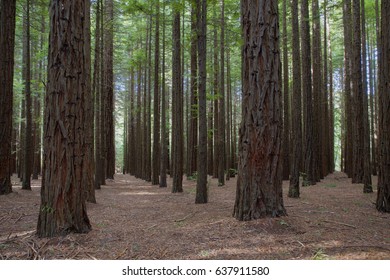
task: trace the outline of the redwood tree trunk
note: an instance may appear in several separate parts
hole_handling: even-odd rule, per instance
[[[298,6],[298,0],[292,0],[292,34],[293,54],[292,52],[293,60],[293,85],[292,108],[292,148],[291,171],[289,191],[288,196],[291,197],[298,198],[300,195],[299,181],[302,152],[302,143],[301,110],[301,75],[300,52]]]
[[[82,178],[91,158],[85,157],[86,147],[85,119],[86,117],[85,104],[91,102],[85,94],[86,88],[87,71],[86,58],[89,54],[86,51],[84,40],[79,39],[85,37],[85,24],[87,0],[65,0],[61,2],[52,1],[50,8],[50,27],[48,69],[48,80],[46,94],[44,125],[44,161],[41,194],[41,203],[37,228],[37,234],[41,237],[46,237],[73,232],[88,232],[91,228],[86,209],[85,196],[86,187]]]
[[[172,78],[172,175],[173,179],[172,192],[182,192],[183,190],[182,186],[183,166],[183,102],[182,87],[181,64],[181,59],[180,20],[180,11],[174,11],[173,30],[173,46],[172,61],[173,65],[172,70],[173,73]]]
[[[208,199],[207,186],[207,126],[206,103],[206,74],[207,76],[206,67],[206,50],[207,52],[206,43],[206,31],[207,5],[206,0],[197,0],[198,20],[198,54],[199,76],[199,97],[198,104],[199,124],[199,128],[198,167],[198,173],[195,203],[207,203]]]
[[[12,129],[13,93],[13,79],[15,32],[15,26],[16,0],[11,0],[9,1],[0,1],[0,66],[0,144],[0,195],[7,194],[12,192],[11,177],[11,151]]]
[[[380,1],[382,5],[381,16],[381,31],[379,57],[379,136],[379,150],[378,165],[379,169],[378,178],[378,190],[376,204],[377,210],[383,212],[390,212],[390,94],[389,96],[390,88],[390,31],[389,27],[390,21],[390,2],[385,0]]]
[[[243,38],[244,42],[243,51],[243,90],[242,121],[240,129],[238,175],[236,197],[233,216],[239,220],[250,220],[269,216],[273,217],[287,215],[283,204],[282,189],[282,157],[281,153],[282,121],[281,78],[279,45],[278,0],[263,0],[259,1],[241,0]]]

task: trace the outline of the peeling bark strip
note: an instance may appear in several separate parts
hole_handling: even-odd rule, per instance
[[[63,0],[61,1],[52,1],[50,8],[50,28],[47,89],[45,103],[43,173],[41,195],[41,204],[37,229],[37,233],[41,238],[71,232],[88,232],[91,227],[86,211],[85,196],[86,186],[83,185],[83,175],[87,170],[91,157],[84,157],[89,147],[86,143],[85,124],[86,117],[85,104],[92,101],[86,99],[86,92],[87,88],[86,83],[88,72],[87,58],[89,54],[84,42],[86,17],[87,0]]]
[[[241,5],[244,47],[243,45],[243,94],[242,121],[240,129],[238,177],[234,215],[238,220],[250,220],[268,216],[272,217],[286,215],[286,211],[283,205],[282,190],[282,161],[281,148],[282,126],[282,116],[280,64],[278,15],[278,0],[262,0],[258,1],[242,0]]]

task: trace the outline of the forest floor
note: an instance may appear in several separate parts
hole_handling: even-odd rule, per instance
[[[301,199],[292,199],[287,197],[288,181],[284,181],[284,203],[289,216],[271,219],[269,218],[246,222],[239,222],[232,217],[235,194],[236,179],[232,178],[224,187],[218,187],[216,179],[209,179],[209,203],[201,205],[194,205],[196,182],[184,179],[184,192],[173,194],[170,188],[162,189],[128,175],[116,175],[114,180],[107,180],[107,185],[96,191],[97,204],[88,203],[88,213],[92,226],[92,231],[87,234],[74,234],[53,238],[36,238],[35,231],[40,203],[40,180],[34,180],[32,191],[23,191],[14,177],[14,193],[0,197],[0,259],[385,259],[390,260],[390,215],[377,212],[375,208],[376,190],[371,194],[362,194],[363,185],[352,185],[350,180],[342,173],[337,172],[330,175],[316,185],[301,188]],[[376,187],[376,176],[372,183]]]

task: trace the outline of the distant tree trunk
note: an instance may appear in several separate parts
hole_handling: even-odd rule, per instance
[[[106,178],[110,179],[114,179],[115,169],[115,144],[114,109],[114,97],[113,64],[113,11],[114,9],[113,4],[113,0],[105,0],[105,23],[106,27],[104,39],[104,72],[105,76],[104,83],[104,91],[103,93],[105,97],[105,127],[102,132],[106,134],[105,138],[106,160]]]
[[[375,68],[373,71],[373,51],[374,47],[369,45],[373,44],[373,42],[370,42],[369,30],[367,33],[367,44],[369,48],[368,51],[368,56],[369,62],[368,61],[369,70],[369,87],[370,97],[369,101],[370,111],[370,124],[371,146],[371,159],[372,175],[376,176],[377,174],[377,156],[375,134],[375,114],[378,112],[375,112],[374,101],[376,94],[375,95],[374,84],[374,78]]]
[[[23,170],[22,181],[22,189],[31,190],[31,181],[33,153],[32,130],[32,107],[31,84],[31,62],[30,39],[31,41],[30,32],[30,1],[28,0],[26,2],[26,9],[23,15],[23,24],[24,28],[23,37],[23,68],[25,103],[25,127],[24,138],[20,140],[24,141],[23,160],[22,164],[23,164],[22,172]]]
[[[152,43],[151,45],[152,39],[151,41],[152,35],[152,17],[150,17],[149,22],[149,32],[148,30],[149,35],[147,38],[147,66],[145,69],[145,90],[146,98],[145,102],[146,106],[144,112],[146,113],[145,118],[145,124],[146,126],[144,131],[146,132],[145,145],[146,143],[146,151],[145,158],[146,156],[145,165],[145,179],[147,182],[151,182],[151,177],[152,173],[151,169],[152,165],[151,160],[151,119],[151,78],[152,80],[151,71],[151,49]]]
[[[198,13],[197,22],[198,30],[197,34],[198,50],[199,87],[198,94],[199,92],[198,104],[199,126],[198,167],[198,173],[195,203],[207,203],[208,199],[207,180],[207,125],[206,102],[206,61],[207,56],[206,51],[207,51],[206,44],[206,34],[207,4],[207,0],[197,0],[196,4]]]
[[[225,117],[225,71],[224,67],[225,57],[225,45],[224,43],[225,39],[224,8],[224,0],[221,0],[221,18],[220,51],[220,79],[219,83],[220,87],[219,110],[219,120],[218,118],[219,123],[218,128],[219,137],[218,147],[219,151],[218,156],[218,186],[222,186],[225,185],[225,176],[224,178],[226,156],[225,155],[226,151],[225,150],[225,135],[226,137],[225,128],[226,130]]]
[[[167,187],[167,170],[168,164],[167,166],[168,161],[167,160],[168,156],[167,145],[167,128],[166,124],[167,120],[166,115],[166,92],[165,87],[166,89],[165,78],[165,34],[166,30],[165,13],[165,2],[163,2],[163,27],[162,50],[162,79],[161,102],[161,147],[160,170],[160,180],[159,187]]]
[[[242,0],[241,4],[243,36],[244,41],[243,48],[243,90],[242,121],[240,130],[239,151],[239,164],[236,197],[233,216],[239,220],[251,220],[268,216],[273,217],[287,215],[283,204],[282,187],[282,157],[281,153],[282,123],[281,76],[279,47],[278,0],[266,0],[256,1]]]
[[[103,171],[104,169],[104,162],[102,159],[103,155],[102,130],[103,115],[102,114],[102,83],[101,79],[102,73],[102,37],[102,31],[101,27],[102,15],[102,5],[101,0],[97,0],[96,9],[96,21],[95,34],[94,65],[93,80],[92,89],[95,99],[95,108],[97,109],[95,115],[95,128],[96,126],[95,135],[95,189],[100,189],[101,184],[104,184],[105,176]]]
[[[226,84],[227,82],[226,91],[226,162],[225,168],[226,170],[226,180],[230,180],[230,178],[232,175],[230,169],[231,171],[231,122],[232,124],[231,117],[231,90],[230,57],[230,50],[229,46],[226,50]]]
[[[324,143],[321,132],[321,127],[323,127],[322,118],[323,118],[322,113],[322,78],[321,67],[322,63],[321,58],[321,50],[322,52],[321,43],[321,25],[320,20],[319,5],[318,0],[312,0],[312,65],[313,97],[313,143],[314,173],[313,173],[315,181],[319,182],[324,176],[322,169],[322,157],[323,157],[321,148]]]
[[[65,0],[60,3],[56,1],[51,1],[50,12],[50,28],[48,70],[48,81],[46,94],[44,128],[44,162],[41,195],[41,203],[37,228],[37,234],[41,237],[46,237],[73,232],[84,233],[90,231],[91,227],[86,211],[85,198],[86,189],[81,179],[91,159],[85,156],[85,149],[84,145],[86,140],[85,124],[85,104],[90,102],[85,94],[85,84],[87,77],[85,59],[87,55],[84,41],[78,38],[85,38],[86,0]]]
[[[330,141],[329,137],[330,123],[329,117],[328,96],[328,46],[328,42],[327,38],[328,34],[327,17],[327,0],[324,0],[323,5],[323,19],[324,17],[323,25],[324,31],[323,33],[324,37],[323,46],[324,44],[323,51],[323,84],[322,99],[321,103],[322,107],[322,124],[321,129],[323,144],[321,148],[322,152],[322,171],[324,176],[328,175],[331,171],[330,170],[330,164],[329,160],[330,154]]]
[[[365,193],[373,193],[371,175],[371,171],[370,140],[370,130],[369,125],[368,106],[367,71],[367,60],[366,37],[366,30],[365,9],[364,0],[361,0],[361,34],[362,40],[361,44],[362,48],[362,62],[363,90],[362,94],[363,102],[363,139],[364,137],[363,146],[364,161],[363,184],[364,184],[363,191]]]
[[[390,213],[390,94],[389,96],[390,88],[390,66],[388,62],[390,61],[390,30],[389,26],[390,22],[390,1],[381,0],[381,32],[379,50],[379,111],[379,150],[378,165],[379,169],[378,178],[378,190],[376,204],[377,211]]]
[[[191,62],[191,76],[190,89],[191,93],[190,104],[190,125],[188,137],[189,137],[188,146],[187,173],[187,177],[192,176],[197,169],[197,159],[198,137],[198,81],[197,77],[198,73],[197,49],[197,19],[197,7],[194,6],[200,4],[197,2],[193,2],[191,10],[191,50],[190,48],[191,56],[190,58]]]
[[[219,154],[220,150],[218,145],[219,145],[219,114],[219,91],[218,87],[219,75],[218,51],[218,36],[217,25],[215,24],[213,31],[214,36],[213,45],[214,50],[213,51],[213,77],[214,109],[214,123],[213,127],[214,127],[213,131],[214,143],[214,150],[213,177],[218,179]],[[213,6],[213,18],[217,21],[216,12],[216,1]]]
[[[106,67],[104,66],[105,56],[105,48],[104,41],[105,37],[104,33],[104,11],[103,0],[98,0],[98,3],[100,3],[100,10],[98,9],[100,14],[99,19],[100,17],[100,39],[99,50],[100,74],[98,71],[99,83],[99,105],[100,110],[98,111],[99,115],[99,132],[98,136],[100,139],[100,150],[99,152],[100,156],[97,160],[99,167],[98,166],[99,173],[97,173],[99,178],[99,182],[96,186],[99,190],[101,185],[105,185],[107,160],[106,141],[106,136],[105,129],[107,120],[105,116],[106,112],[105,107],[106,107],[105,94],[105,77]]]
[[[86,198],[87,202],[96,203],[95,190],[95,174],[94,147],[94,113],[95,109],[94,104],[94,98],[91,85],[91,41],[90,24],[91,26],[90,17],[90,1],[86,1],[84,9],[85,20],[84,25],[84,60],[85,58],[84,67],[85,78],[84,85],[84,98],[89,101],[84,103],[85,116],[84,129],[85,136],[84,147],[84,158],[83,163],[86,167],[82,167],[86,170],[82,173],[83,185],[86,189],[87,194]]]
[[[160,161],[159,162],[160,155],[160,99],[159,95],[160,87],[159,81],[160,77],[159,76],[160,61],[159,42],[160,44],[159,35],[159,27],[160,23],[159,18],[160,13],[159,12],[160,8],[159,4],[159,0],[157,0],[156,5],[156,20],[155,27],[156,25],[155,36],[154,71],[154,106],[153,113],[154,117],[153,146],[153,155],[152,166],[153,164],[152,173],[152,185],[159,185],[159,179],[160,167],[159,169]]]
[[[352,82],[353,104],[353,142],[354,140],[353,149],[353,164],[352,183],[362,183],[364,175],[364,136],[363,99],[362,71],[361,54],[361,41],[360,0],[353,0],[353,46],[352,50],[353,54],[352,73]]]
[[[352,177],[353,167],[353,162],[352,158],[354,141],[352,140],[353,136],[352,113],[353,108],[352,103],[351,82],[352,60],[352,34],[351,27],[352,23],[351,16],[351,0],[343,0],[343,15],[344,37],[344,60],[345,62],[344,73],[345,71],[344,78],[345,111],[346,128],[345,137],[345,158],[344,171],[347,173],[348,177]]]
[[[335,133],[334,126],[335,128],[334,119],[334,97],[333,90],[334,92],[333,85],[333,69],[332,46],[332,41],[330,35],[329,20],[327,21],[328,29],[327,27],[328,32],[328,36],[329,60],[329,127],[329,148],[330,148],[329,152],[330,172],[334,173],[335,167],[334,146],[335,142],[335,138],[334,133]],[[342,83],[343,79],[341,79]]]
[[[315,185],[316,183],[314,164],[314,147],[313,140],[314,142],[313,120],[313,101],[312,86],[311,63],[311,55],[310,34],[309,13],[308,0],[302,0],[301,5],[301,38],[302,70],[302,95],[304,98],[304,145],[305,149],[304,154],[304,168],[303,185]]]
[[[180,11],[176,10],[174,12],[172,37],[173,41],[172,64],[172,176],[173,178],[172,193],[184,191],[182,187],[183,165],[183,103],[182,86],[181,63],[181,48],[180,19]]]
[[[283,0],[283,17],[282,15],[283,23],[283,97],[284,99],[283,104],[284,114],[284,118],[283,125],[284,123],[283,136],[283,180],[289,180],[290,170],[290,120],[289,91],[289,77],[288,66],[289,68],[288,59],[288,50],[287,46],[288,42],[287,25],[287,0]],[[292,19],[298,23],[299,19],[298,14],[298,3],[297,8],[296,19]],[[299,35],[299,29],[297,29],[298,33],[295,33]],[[299,180],[299,174],[298,176],[298,182]],[[294,24],[292,27],[294,28]],[[299,37],[298,42],[299,44]]]
[[[302,152],[302,148],[301,105],[301,73],[300,52],[299,29],[299,23],[298,0],[293,0],[291,8],[292,12],[292,45],[293,51],[292,55],[293,59],[293,80],[292,113],[292,149],[291,170],[289,191],[288,195],[289,197],[298,198],[300,195],[299,181]]]
[[[0,138],[0,195],[12,193],[11,176],[11,145],[12,135],[13,89],[13,78],[15,35],[15,26],[16,0],[12,0],[8,1],[1,1],[0,4],[0,72],[0,125],[1,129]]]
[[[128,156],[129,164],[129,172],[131,175],[135,175],[136,166],[137,164],[136,159],[137,161],[136,154],[136,145],[135,141],[136,137],[135,134],[135,119],[136,115],[135,108],[135,81],[134,66],[131,66],[130,71],[130,106],[129,111],[130,109],[129,118],[129,128],[128,140],[129,146],[128,150],[129,154]]]

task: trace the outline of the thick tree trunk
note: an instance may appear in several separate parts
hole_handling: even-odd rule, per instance
[[[287,215],[283,204],[282,187],[282,167],[281,142],[283,125],[282,121],[281,78],[279,44],[278,9],[278,1],[274,0],[249,1],[244,0],[241,2],[243,37],[244,41],[243,54],[243,90],[242,121],[240,129],[239,152],[239,164],[236,197],[233,216],[239,220],[250,220],[268,216],[273,217]]]
[[[56,1],[51,1],[50,12],[51,23],[50,27],[48,71],[48,81],[46,94],[44,128],[44,162],[41,195],[41,204],[37,228],[37,234],[41,237],[46,237],[73,232],[88,232],[91,228],[86,210],[84,181],[81,179],[91,159],[85,156],[86,149],[85,144],[86,140],[85,123],[86,114],[85,104],[90,102],[85,94],[86,88],[85,83],[88,76],[86,72],[86,50],[84,40],[79,39],[85,37],[86,0],[65,0],[60,3]]]
[[[390,1],[381,0],[381,31],[379,55],[379,134],[379,150],[378,165],[379,169],[378,178],[378,190],[376,204],[377,210],[383,212],[390,212],[390,93],[390,63],[389,65],[390,57]]]
[[[7,194],[12,192],[11,178],[11,144],[12,136],[13,94],[13,78],[15,34],[15,24],[16,4],[16,0],[11,0],[9,1],[1,1],[0,12],[0,93],[0,144],[0,195]]]

